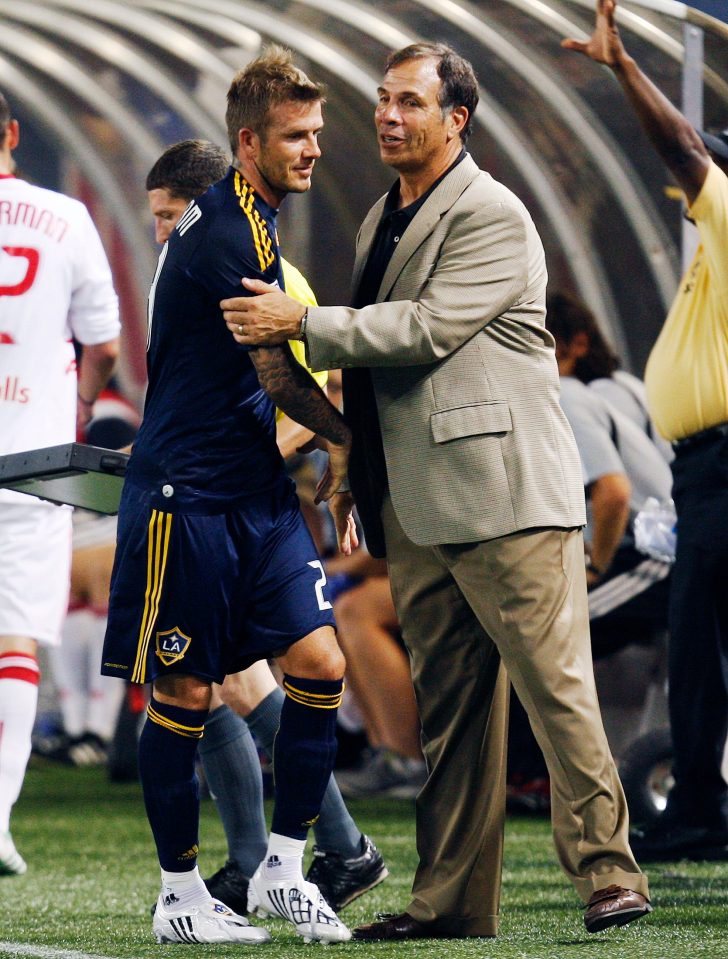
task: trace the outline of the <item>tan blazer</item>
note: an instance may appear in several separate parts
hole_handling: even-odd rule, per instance
[[[307,335],[309,365],[314,369],[370,367],[381,429],[390,492],[397,517],[408,536],[418,545],[482,541],[532,527],[575,527],[586,521],[579,457],[571,431],[559,404],[559,383],[552,336],[544,329],[546,273],[543,248],[530,215],[519,199],[466,156],[438,185],[411,222],[388,264],[375,304],[358,310],[342,307],[309,308]],[[371,209],[359,232],[353,281],[356,290],[382,212],[384,197]]]

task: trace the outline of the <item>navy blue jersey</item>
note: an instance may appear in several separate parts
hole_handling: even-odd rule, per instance
[[[169,512],[221,513],[252,494],[271,488],[282,480],[283,464],[275,442],[275,410],[259,383],[247,349],[236,344],[223,321],[219,300],[246,293],[240,278],[252,277],[282,284],[275,220],[277,212],[256,195],[242,175],[232,167],[226,177],[189,205],[163,249],[149,299],[148,386],[144,416],[127,471],[127,480],[151,492],[151,505]]]

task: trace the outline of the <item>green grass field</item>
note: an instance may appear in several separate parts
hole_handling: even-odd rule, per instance
[[[137,785],[109,785],[102,771],[66,769],[33,762],[13,818],[13,834],[19,849],[30,864],[26,876],[0,879],[0,957],[35,956],[44,959],[81,959],[85,956],[145,959],[184,954],[225,957],[251,950],[244,946],[159,946],[152,940],[149,907],[158,893],[158,871]],[[408,959],[476,959],[571,959],[652,959],[706,957],[728,958],[728,863],[656,865],[650,872],[655,913],[634,925],[589,937],[584,930],[579,902],[556,865],[547,821],[511,818],[508,823],[502,910],[502,930],[498,940],[425,940],[396,945],[351,943],[335,946],[304,945],[283,922],[268,920],[275,941],[259,948],[263,957],[298,957],[317,949],[338,955]],[[358,800],[350,806],[361,827],[373,836],[387,859],[391,874],[386,882],[345,909],[341,916],[351,925],[371,919],[376,911],[397,911],[406,905],[415,859],[411,802]],[[209,800],[203,803],[201,871],[206,876],[225,860],[224,836],[213,805]]]

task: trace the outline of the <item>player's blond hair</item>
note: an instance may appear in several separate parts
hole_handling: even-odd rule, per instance
[[[324,89],[322,85],[313,81],[293,63],[291,51],[278,45],[273,44],[265,48],[263,54],[238,72],[233,79],[227,95],[226,125],[230,144],[234,158],[237,152],[239,130],[246,128],[253,130],[264,140],[269,121],[269,112],[271,108],[285,102],[292,101],[312,103],[318,101],[325,102]]]

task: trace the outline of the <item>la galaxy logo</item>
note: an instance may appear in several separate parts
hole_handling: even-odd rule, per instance
[[[156,654],[161,660],[165,666],[169,666],[181,659],[185,654],[191,642],[191,638],[182,632],[178,627],[165,631],[156,633]]]

